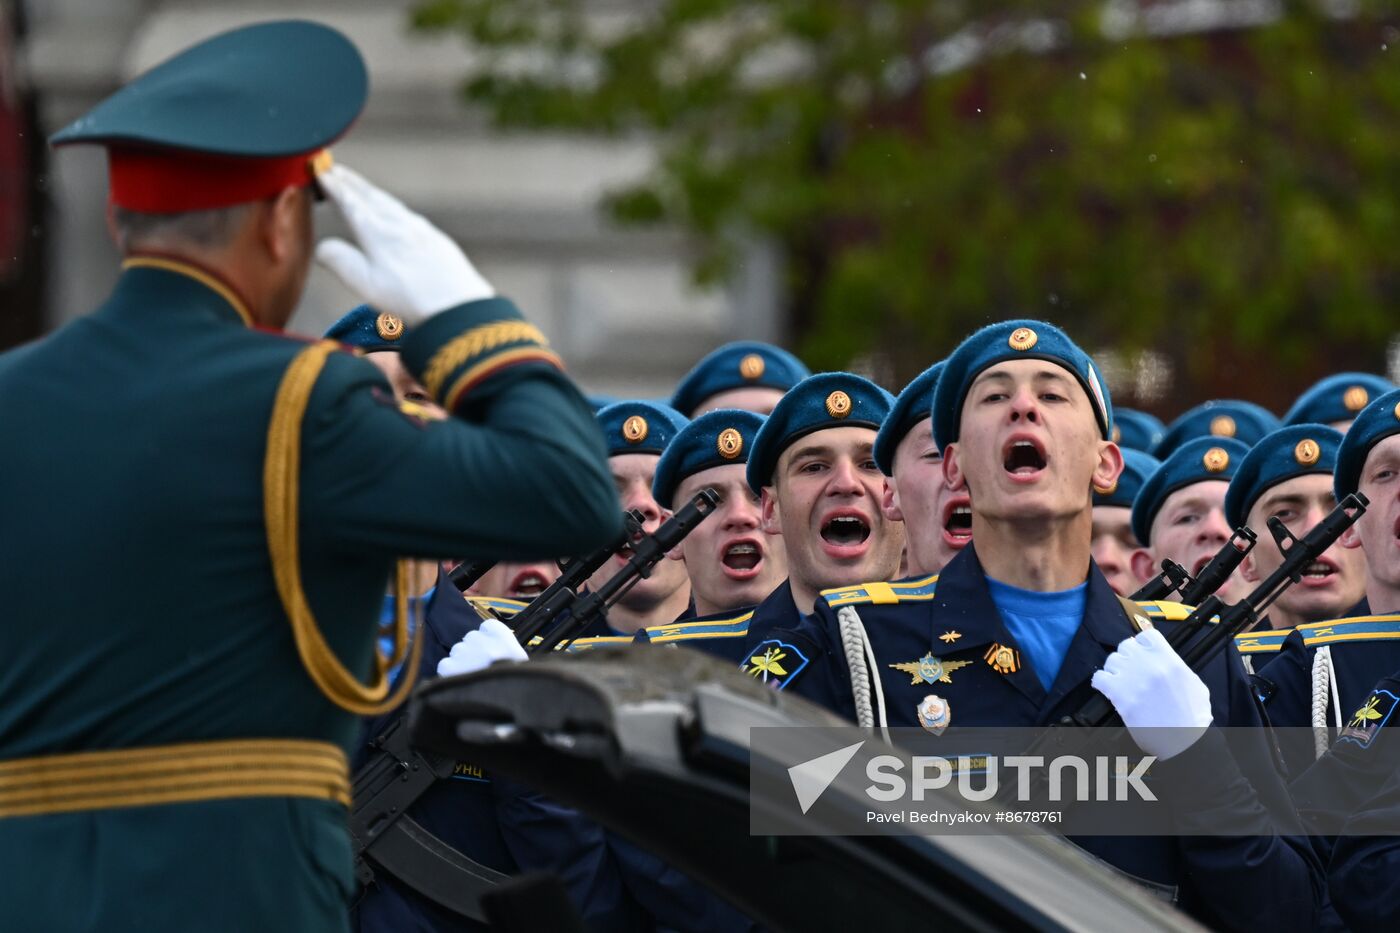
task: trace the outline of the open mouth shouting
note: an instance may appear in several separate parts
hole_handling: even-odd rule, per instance
[[[836,559],[852,559],[862,557],[869,548],[872,527],[870,519],[856,509],[841,509],[829,513],[824,517],[820,527],[820,535],[823,547],[827,554]]]
[[[507,589],[506,597],[529,602],[546,589],[549,584],[546,578],[536,570],[527,568],[516,575],[511,581]]]
[[[739,538],[727,542],[723,547],[721,553],[721,567],[728,578],[737,581],[746,581],[757,577],[762,569],[764,554],[761,542],[753,538]]]
[[[964,495],[953,496],[944,506],[942,532],[944,542],[955,549],[963,549],[972,539],[972,514],[970,506],[970,498]]]
[[[1309,563],[1303,570],[1300,585],[1305,587],[1316,588],[1326,587],[1338,579],[1339,567],[1332,561],[1325,557],[1321,557]]]
[[[1036,481],[1048,465],[1048,458],[1042,442],[1035,437],[1024,435],[1012,435],[1003,449],[1003,468],[1012,479],[1019,483],[1031,483]]]

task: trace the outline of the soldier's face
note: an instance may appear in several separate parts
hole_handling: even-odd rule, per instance
[[[700,403],[690,417],[694,419],[710,411],[726,408],[750,411],[765,415],[770,414],[778,402],[785,394],[783,390],[767,387],[755,386],[726,390],[709,397]]]
[[[954,488],[969,492],[975,521],[1038,522],[1090,514],[1092,487],[1111,488],[1123,468],[1119,447],[1101,438],[1094,408],[1075,377],[1066,369],[1045,361],[1027,359],[1002,362],[977,375],[969,389],[961,415],[960,439],[945,450],[944,476]]]
[[[1302,538],[1335,508],[1336,503],[1331,476],[1326,473],[1296,477],[1266,489],[1251,509],[1246,523],[1260,535],[1260,540],[1242,563],[1243,577],[1252,584],[1257,584],[1281,565],[1283,556],[1266,531],[1268,519],[1276,516],[1297,538]],[[1362,551],[1335,544],[1304,570],[1301,581],[1284,591],[1277,601],[1278,606],[1302,623],[1339,618],[1362,598],[1365,588],[1365,558]]]
[[[1370,610],[1380,613],[1400,611],[1400,435],[1394,435],[1379,442],[1368,454],[1360,476],[1359,489],[1371,500],[1367,510],[1342,537],[1343,544],[1352,549],[1363,548],[1368,570],[1368,597],[1376,590]],[[1383,600],[1388,604],[1374,604]]]
[[[764,531],[782,535],[794,586],[814,595],[822,589],[874,580],[890,580],[898,570],[904,535],[902,524],[888,520],[880,507],[884,481],[872,453],[875,431],[861,427],[827,428],[796,440],[778,458],[772,486],[765,488],[763,497]]]
[[[904,524],[907,565],[904,572],[912,577],[937,573],[972,540],[970,499],[964,492],[951,489],[943,476],[942,457],[932,437],[930,420],[924,419],[908,432],[896,448],[893,460],[893,478],[887,478],[882,504],[887,517]]]
[[[654,532],[670,514],[657,503],[651,493],[652,481],[659,456],[654,454],[619,454],[608,458],[609,469],[624,510],[639,510],[645,517],[643,527],[646,532]],[[677,590],[689,584],[683,561],[662,560],[656,566],[650,577],[640,580],[618,603],[635,612],[644,613],[675,594]],[[613,556],[589,581],[590,588],[596,589],[627,564],[626,554]],[[666,618],[650,624],[674,621]]]
[[[1195,577],[1223,546],[1233,531],[1224,517],[1223,506],[1228,483],[1220,480],[1206,480],[1183,487],[1166,498],[1151,524],[1149,549],[1153,565],[1159,566],[1164,559],[1171,559],[1181,565]],[[1238,569],[1217,593],[1225,602],[1233,602],[1248,592],[1248,584]]]
[[[1133,571],[1132,554],[1141,548],[1131,530],[1131,509],[1127,507],[1095,505],[1092,510],[1092,528],[1091,551],[1092,557],[1114,591],[1121,596],[1128,596],[1137,590],[1142,582]]]
[[[703,489],[711,488],[721,495],[721,504],[688,535],[679,549],[690,578],[697,615],[705,615],[757,604],[783,582],[788,573],[783,538],[763,534],[761,499],[750,490],[745,479],[745,465],[736,463],[709,468],[687,478],[678,485],[674,501],[679,507]]]
[[[557,579],[561,573],[558,566],[551,562],[522,563],[502,562],[495,565],[467,591],[472,595],[502,597],[526,601],[531,600]]]

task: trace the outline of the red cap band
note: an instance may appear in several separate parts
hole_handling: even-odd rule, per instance
[[[288,156],[265,158],[217,155],[184,150],[111,146],[109,150],[110,201],[117,206],[142,213],[173,213],[212,209],[252,202],[274,196],[287,187],[298,187],[310,184],[314,179],[313,163],[324,150]]]

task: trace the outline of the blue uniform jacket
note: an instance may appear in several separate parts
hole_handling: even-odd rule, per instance
[[[952,725],[1044,726],[1076,710],[1086,696],[1084,685],[1119,643],[1136,631],[1096,565],[1090,565],[1084,620],[1071,643],[1058,674],[1048,693],[1004,625],[991,596],[973,544],[934,577],[907,584],[876,584],[825,591],[813,615],[796,629],[772,631],[753,642],[746,670],[780,689],[791,689],[854,720],[849,673],[841,645],[836,613],[845,605],[856,607],[878,660],[889,726],[916,726],[916,708],[925,695],[936,693],[948,703]],[[1173,891],[1183,908],[1217,929],[1312,929],[1323,894],[1322,864],[1299,826],[1282,779],[1271,763],[1268,731],[1258,729],[1259,752],[1244,757],[1246,774],[1214,731],[1176,758],[1153,766],[1165,773],[1209,774],[1191,799],[1170,799],[1175,836],[1083,838],[1077,843],[1114,867],[1161,890]],[[1263,727],[1263,721],[1238,652],[1231,646],[1209,663],[1202,676],[1210,688],[1215,725]],[[929,653],[942,662],[948,680],[914,685],[910,674],[890,666],[916,662]],[[1187,614],[1186,608],[1173,603],[1144,603],[1142,614],[1167,627]],[[1192,836],[1192,827],[1215,826],[1228,820],[1251,836]],[[1010,649],[1013,664],[993,665],[1009,656],[998,648]]]
[[[1261,696],[1265,697],[1265,712],[1271,725],[1281,728],[1308,728],[1312,723],[1313,689],[1313,669],[1318,649],[1325,645],[1329,647],[1341,710],[1333,710],[1329,690],[1327,721],[1331,725],[1338,714],[1345,720],[1357,709],[1380,679],[1400,669],[1400,614],[1367,616],[1301,625],[1287,636],[1280,651],[1266,665],[1256,667]],[[1308,768],[1316,758],[1313,744],[1303,732],[1283,733],[1280,743],[1288,773],[1295,777]]]

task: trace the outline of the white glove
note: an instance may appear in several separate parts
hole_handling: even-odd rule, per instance
[[[452,647],[450,654],[438,662],[437,673],[441,676],[449,676],[471,673],[485,669],[498,660],[523,661],[527,659],[525,651],[519,644],[510,628],[495,618],[483,621],[479,629],[467,633],[464,638]]]
[[[1148,754],[1165,761],[1186,750],[1204,734],[1212,719],[1209,689],[1181,659],[1155,627],[1123,641],[1091,680],[1092,686],[1107,697],[1121,716],[1136,744]]]
[[[367,303],[380,310],[395,313],[410,324],[464,302],[493,297],[497,292],[478,272],[452,239],[390,194],[377,187],[346,166],[336,164],[317,178],[325,192],[338,206],[359,244],[359,248],[344,240],[329,237],[318,244],[315,257]]]

